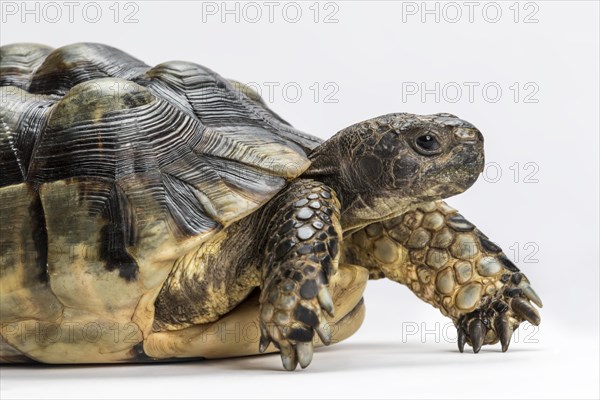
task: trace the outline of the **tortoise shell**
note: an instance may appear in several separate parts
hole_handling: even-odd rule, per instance
[[[0,82],[4,95],[0,133],[0,187],[25,184],[43,197],[50,187],[73,186],[79,202],[87,203],[89,214],[103,215],[110,226],[105,229],[107,247],[122,247],[122,256],[126,258],[127,247],[135,246],[144,227],[158,220],[166,221],[173,236],[197,236],[216,231],[256,210],[283,188],[287,181],[300,175],[309,165],[305,151],[318,143],[317,139],[293,129],[256,101],[251,100],[225,79],[201,65],[178,61],[164,63],[152,68],[119,50],[105,45],[83,43],[52,50],[44,46],[21,44],[1,47]]]
[[[173,266],[173,260],[202,243],[227,226],[260,208],[309,166],[307,152],[321,141],[292,128],[257,99],[248,97],[238,83],[233,84],[202,65],[177,60],[151,67],[121,51],[102,44],[82,43],[55,49],[33,44],[19,44],[0,47],[0,81],[2,102],[0,117],[0,250],[2,258],[3,321],[17,320],[48,321],[80,318],[111,321],[134,320],[142,332],[151,328],[152,301]]]

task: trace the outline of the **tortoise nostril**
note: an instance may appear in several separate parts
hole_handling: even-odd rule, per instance
[[[477,141],[478,137],[477,130],[472,128],[459,127],[454,130],[454,134],[460,141],[465,142],[470,142]]]

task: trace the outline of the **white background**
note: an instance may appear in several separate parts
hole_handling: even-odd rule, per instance
[[[389,112],[451,112],[475,124],[486,136],[487,172],[468,192],[449,201],[515,259],[513,248],[520,248],[519,263],[544,301],[541,328],[523,327],[506,355],[496,346],[483,349],[479,355],[457,353],[454,330],[439,312],[418,300],[410,291],[391,282],[371,282],[366,294],[367,318],[361,330],[346,342],[317,352],[308,370],[285,374],[276,355],[219,361],[133,366],[35,367],[1,367],[1,398],[129,398],[257,397],[334,398],[338,397],[509,398],[598,398],[599,261],[598,257],[599,11],[598,2],[476,2],[471,16],[465,2],[368,2],[296,3],[299,7],[277,3],[270,23],[268,4],[256,2],[263,16],[257,18],[257,8],[229,2],[226,8],[239,11],[224,15],[222,2],[165,2],[98,3],[91,6],[79,1],[70,19],[68,6],[26,3],[32,14],[24,14],[22,2],[2,2],[1,43],[38,42],[57,47],[79,41],[103,42],[122,49],[152,65],[177,58],[204,64],[224,76],[258,84],[271,107],[300,129],[327,138],[348,124]],[[406,91],[422,84],[435,91],[425,96]],[[472,100],[464,81],[476,86]],[[292,23],[297,7],[303,12],[298,22]],[[267,86],[277,84],[270,100]],[[526,262],[522,259],[534,249],[538,251]],[[510,167],[519,162],[519,177]],[[457,98],[456,85],[462,87],[462,96]],[[314,82],[321,89],[315,99]],[[315,23],[315,7],[321,11]],[[294,88],[303,91],[298,100]],[[503,90],[499,98],[493,88]]]

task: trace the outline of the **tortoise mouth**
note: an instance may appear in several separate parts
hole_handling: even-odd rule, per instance
[[[431,188],[427,190],[424,194],[423,200],[427,201],[434,200],[440,197],[449,197],[458,194],[462,193],[465,189],[465,188],[459,185],[454,184],[450,183],[442,183]]]

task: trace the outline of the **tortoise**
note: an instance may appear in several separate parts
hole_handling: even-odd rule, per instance
[[[512,333],[524,321],[539,325],[541,301],[527,279],[497,245],[442,199],[462,193],[476,181],[484,166],[483,135],[474,125],[451,114],[416,115],[405,113],[387,114],[348,126],[325,141],[297,130],[268,108],[257,92],[245,84],[223,78],[203,65],[175,60],[151,67],[120,50],[103,44],[79,43],[55,49],[35,44],[16,44],[0,47],[1,122],[0,127],[0,306],[2,362],[81,363],[137,362],[229,357],[279,351],[285,370],[309,366],[315,347],[341,341],[358,330],[365,316],[363,293],[367,280],[387,278],[402,284],[452,319],[457,328],[459,351],[468,343],[477,354],[483,345],[499,342],[506,352]]]

